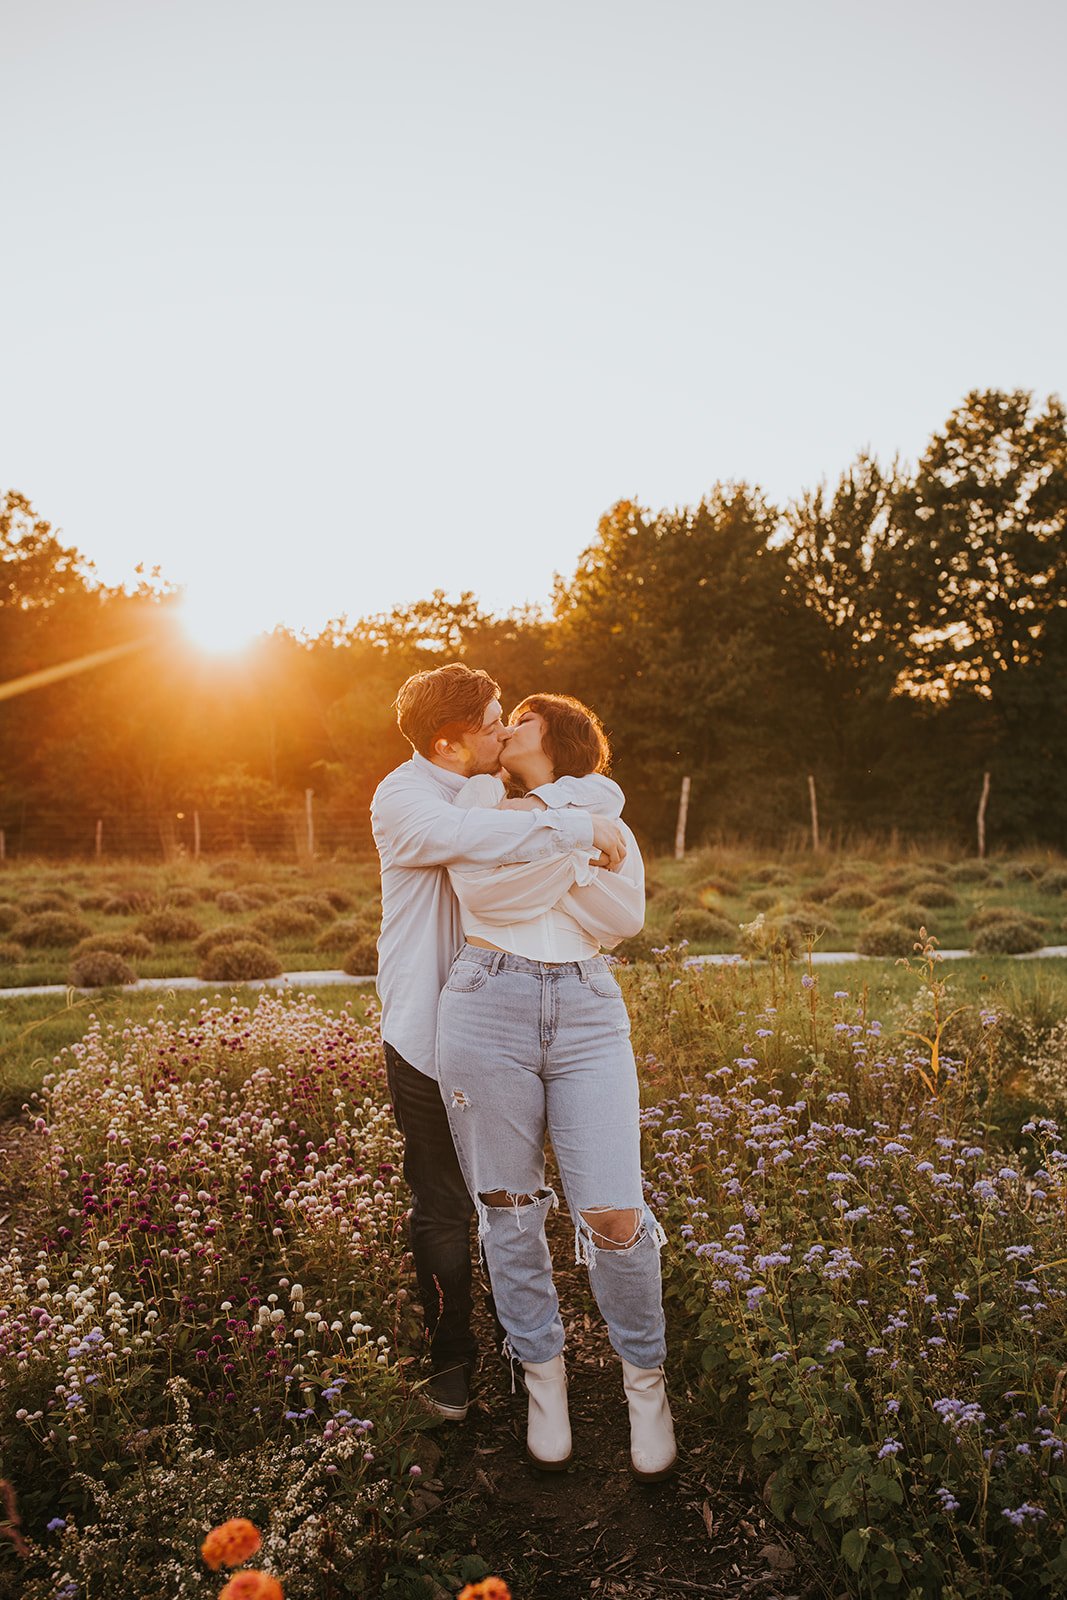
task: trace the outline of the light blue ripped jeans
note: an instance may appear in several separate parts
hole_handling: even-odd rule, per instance
[[[440,999],[436,1069],[462,1171],[475,1203],[496,1305],[514,1357],[532,1363],[548,1362],[563,1350],[564,1334],[544,1226],[547,1211],[559,1201],[545,1185],[545,1134],[551,1138],[575,1232],[577,1258],[588,1266],[591,1286],[616,1352],[636,1367],[653,1368],[663,1363],[665,1351],[659,1252],[665,1235],[644,1203],[640,1166],[639,1095],[627,1013],[620,989],[605,958],[555,965],[467,945],[457,955]],[[600,1247],[594,1226],[581,1214],[607,1210],[634,1210],[639,1224],[623,1248]],[[502,1192],[517,1198],[512,1206],[487,1205],[482,1197]],[[534,1196],[533,1204],[519,1205],[520,1196]]]

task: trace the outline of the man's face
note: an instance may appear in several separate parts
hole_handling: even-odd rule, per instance
[[[480,728],[466,734],[455,746],[460,762],[459,768],[466,778],[481,774],[496,774],[501,770],[503,750],[512,730],[504,724],[500,702],[494,699],[487,706]]]

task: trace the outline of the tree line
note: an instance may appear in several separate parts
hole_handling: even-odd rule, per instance
[[[692,778],[689,840],[726,835],[778,841],[807,827],[811,773],[824,837],[879,833],[971,840],[983,774],[990,773],[988,824],[991,845],[1067,847],[1067,419],[1060,399],[990,389],[967,394],[912,467],[861,456],[839,477],[778,508],[747,483],[716,483],[699,505],[655,512],[624,499],[607,511],[570,579],[558,579],[550,609],[488,615],[469,592],[453,600],[441,592],[383,615],[334,623],[313,639],[277,629],[240,659],[220,666],[182,640],[171,589],[155,575],[112,588],[13,490],[0,499],[0,685],[124,644],[129,653],[0,701],[0,823],[9,853],[86,852],[92,819],[101,820],[111,850],[188,848],[188,817],[210,818],[211,848],[291,849],[294,818],[311,788],[322,848],[368,848],[366,809],[377,781],[407,753],[393,723],[392,698],[407,673],[451,659],[487,667],[502,684],[505,707],[533,689],[568,690],[595,706],[611,733],[633,823],[654,848],[671,842],[681,778]]]

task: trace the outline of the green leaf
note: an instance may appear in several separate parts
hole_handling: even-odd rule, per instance
[[[870,1528],[850,1528],[842,1537],[840,1548],[841,1557],[853,1571],[858,1572],[865,1559],[870,1539]]]

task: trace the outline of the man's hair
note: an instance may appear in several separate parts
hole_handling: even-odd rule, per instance
[[[431,759],[436,739],[443,738],[453,741],[481,727],[487,706],[500,695],[499,685],[485,672],[455,663],[417,673],[408,678],[398,692],[395,703],[400,731],[418,753]]]
[[[611,749],[602,724],[597,714],[574,697],[562,694],[536,694],[526,698],[512,711],[509,721],[513,722],[527,710],[538,713],[544,720],[545,728],[543,744],[556,776],[583,776],[593,773],[606,773],[610,767]]]

